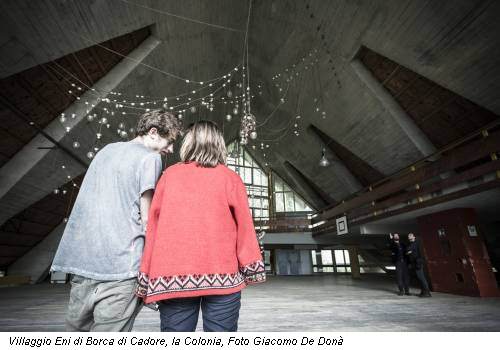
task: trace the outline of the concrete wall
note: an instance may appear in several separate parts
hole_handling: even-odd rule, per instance
[[[41,281],[46,277],[51,264],[54,257],[65,227],[65,223],[61,224],[41,242],[19,259],[9,266],[6,274],[10,275],[29,276],[31,283],[36,283]]]

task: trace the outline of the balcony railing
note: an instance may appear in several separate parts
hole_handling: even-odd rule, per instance
[[[292,232],[311,232],[311,218],[307,216],[302,216],[298,217],[294,216],[295,217],[271,218],[259,218],[254,220],[254,224],[257,230],[263,230],[269,233]]]
[[[337,217],[346,215],[350,224],[361,224],[404,213],[500,187],[500,161],[497,160],[500,149],[500,119],[462,139],[447,146],[433,154],[390,176],[354,194],[337,205],[322,211],[312,220],[313,226],[313,235],[336,232],[335,221]]]

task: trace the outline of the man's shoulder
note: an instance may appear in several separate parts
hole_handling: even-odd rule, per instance
[[[111,143],[107,145],[112,151],[125,155],[127,159],[134,160],[139,160],[150,159],[161,160],[161,156],[159,153],[152,150],[139,143],[127,142],[114,142],[116,143]]]

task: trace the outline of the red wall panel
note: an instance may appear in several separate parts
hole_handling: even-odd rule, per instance
[[[422,243],[423,252],[426,258],[429,277],[434,291],[473,296],[500,296],[499,292],[478,222],[475,210],[471,208],[457,208],[423,216],[418,218],[419,229]],[[476,230],[476,236],[470,234],[467,226],[474,226]]]

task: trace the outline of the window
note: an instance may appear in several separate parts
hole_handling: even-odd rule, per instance
[[[228,153],[227,162],[228,167],[239,174],[246,187],[249,200],[249,206],[252,212],[253,218],[257,221],[269,219],[270,213],[268,174],[260,167],[247,150],[247,149],[235,141],[227,146]],[[301,213],[308,214],[313,212],[310,206],[277,175],[273,174],[274,189],[275,211],[279,213]]]
[[[254,220],[264,220],[269,218],[269,200],[268,179],[266,173],[262,170],[244,147],[239,145],[236,141],[227,146],[228,153],[227,162],[228,167],[238,173],[246,186],[247,192],[249,199],[249,204]]]
[[[322,265],[333,265],[332,252],[331,250],[323,250],[321,251]]]
[[[311,212],[313,211],[305,201],[283,181],[280,177],[273,173],[274,191],[274,196],[275,200],[276,212]]]
[[[313,268],[313,272],[318,273],[334,273],[335,271],[334,267],[332,251],[330,250],[311,250],[311,255]]]
[[[264,250],[264,255],[263,253],[265,268],[266,272],[272,272],[271,252],[270,250]]]
[[[336,269],[337,273],[350,273],[351,271],[350,263],[350,259],[348,250],[334,250],[335,261]]]

